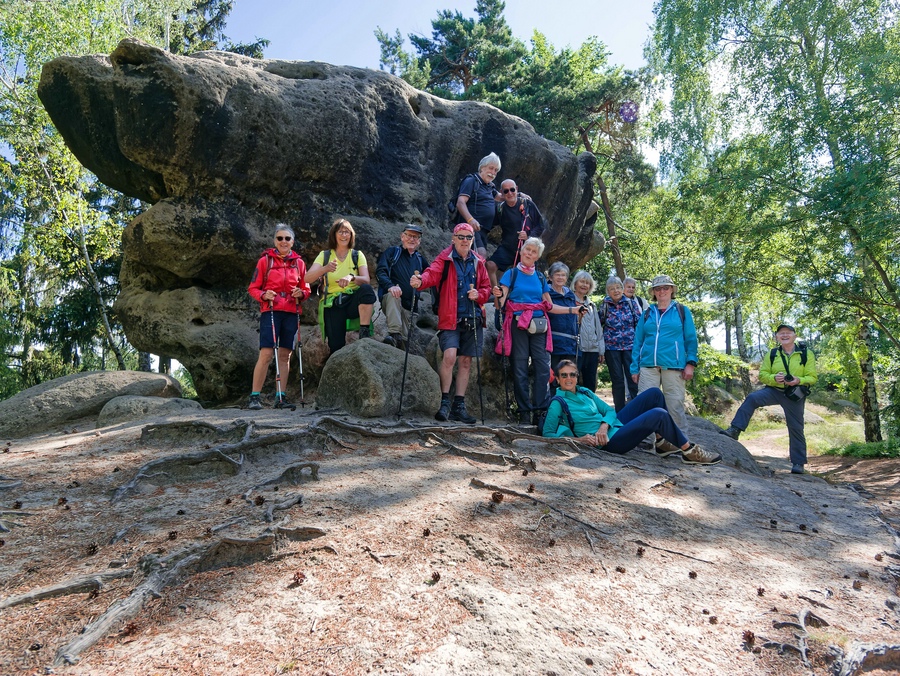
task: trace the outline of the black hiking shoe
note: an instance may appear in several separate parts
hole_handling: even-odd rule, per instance
[[[247,408],[250,410],[261,410],[263,407],[258,394],[254,394],[249,397]]]
[[[740,435],[743,430],[741,430],[731,425],[727,429],[718,431],[719,433],[724,435],[735,440],[738,440]]]
[[[401,334],[397,333],[391,333],[389,337],[390,337],[394,345],[399,349],[405,351],[405,343]]]
[[[476,418],[468,414],[464,400],[454,401],[449,414],[449,420],[461,422],[468,424],[474,424],[478,421]]]
[[[364,326],[360,326],[359,333],[359,338],[362,339],[372,337],[372,329],[371,325],[366,325]]]
[[[296,405],[289,402],[286,396],[282,394],[280,397],[276,396],[274,408],[278,409],[285,408],[292,410],[296,410]]]
[[[439,409],[435,415],[435,419],[439,421],[447,421],[450,415],[451,402],[450,402],[449,398],[445,399],[442,398],[441,404]]]

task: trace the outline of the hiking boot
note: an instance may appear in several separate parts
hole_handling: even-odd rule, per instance
[[[804,465],[802,464],[793,464],[792,466],[791,473],[794,474],[804,474],[805,472]]]
[[[401,350],[405,350],[405,343],[401,334],[397,333],[391,333],[389,337],[390,337],[393,343],[397,348]]]
[[[260,400],[260,396],[258,394],[254,394],[249,397],[247,408],[251,410],[261,410],[263,407]]]
[[[435,419],[439,421],[447,421],[449,417],[450,413],[451,404],[449,398],[445,399],[442,398],[441,404],[439,409],[435,415]]]
[[[389,335],[389,336],[385,337],[382,342],[387,345],[397,347],[397,345],[393,338]]]
[[[735,440],[738,440],[740,435],[743,430],[741,430],[732,425],[724,430],[719,430],[719,433],[729,437]]]
[[[687,450],[682,451],[682,462],[686,464],[715,464],[721,462],[721,455],[704,450],[696,444],[692,444]]]
[[[371,325],[366,325],[364,326],[360,326],[359,333],[359,338],[362,339],[372,337],[372,329]]]
[[[655,441],[655,454],[659,457],[666,457],[672,454],[681,453],[682,449],[668,441],[662,438]]]
[[[474,424],[477,422],[477,418],[468,414],[464,400],[454,401],[449,414],[449,420],[461,422],[468,424]]]
[[[287,398],[285,394],[279,395],[281,396],[276,395],[275,402],[275,407],[278,408],[289,407],[292,405]]]

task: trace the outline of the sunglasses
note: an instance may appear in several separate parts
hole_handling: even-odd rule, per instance
[[[276,240],[280,242],[283,241],[292,241],[293,239],[292,237],[288,236],[276,236]]]
[[[559,376],[561,378],[577,378],[578,373],[574,372],[569,372],[567,373],[560,373]]]
[[[474,235],[454,235],[457,239],[465,241],[469,241],[474,239]]]
[[[505,188],[507,189],[502,189],[502,193],[504,194],[513,193],[517,192],[517,188]]]

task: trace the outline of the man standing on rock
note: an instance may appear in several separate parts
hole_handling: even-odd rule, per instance
[[[755,410],[761,406],[780,405],[784,412],[789,435],[789,452],[792,465],[791,473],[803,475],[807,457],[807,447],[804,430],[805,401],[811,387],[817,380],[815,356],[804,343],[796,343],[797,336],[793,326],[783,323],[776,328],[776,340],[779,345],[761,358],[759,380],[765,387],[750,394],[740,406],[729,427],[720,433],[736,440],[747,427]]]
[[[421,226],[409,224],[401,234],[401,245],[388,248],[383,252],[377,264],[378,294],[381,307],[387,322],[389,335],[383,342],[405,350],[405,336],[409,335],[410,317],[414,293],[409,281],[413,274],[425,270],[428,265],[427,260],[417,250],[421,242],[423,230]]]
[[[476,418],[467,413],[464,399],[468,384],[473,356],[481,357],[483,342],[483,305],[491,295],[489,278],[483,259],[473,252],[474,228],[467,223],[460,223],[454,228],[452,245],[441,252],[433,263],[419,275],[412,275],[410,285],[413,289],[437,287],[439,298],[438,323],[440,347],[443,355],[439,370],[442,398],[440,407],[434,418],[440,421],[452,420],[474,425]],[[454,366],[458,362],[455,395],[451,405],[450,394]]]
[[[498,273],[502,273],[514,265],[521,243],[530,237],[541,237],[545,228],[541,213],[531,199],[519,193],[515,181],[508,179],[501,183],[501,193],[503,200],[497,210],[494,225],[499,225],[501,229],[501,242],[486,264],[492,288],[496,286]]]

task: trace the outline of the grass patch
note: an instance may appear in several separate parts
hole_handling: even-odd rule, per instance
[[[843,457],[851,457],[864,459],[887,458],[895,458],[900,457],[900,439],[893,438],[886,441],[880,442],[868,443],[857,441],[842,445],[834,446],[822,452],[823,455]]]

